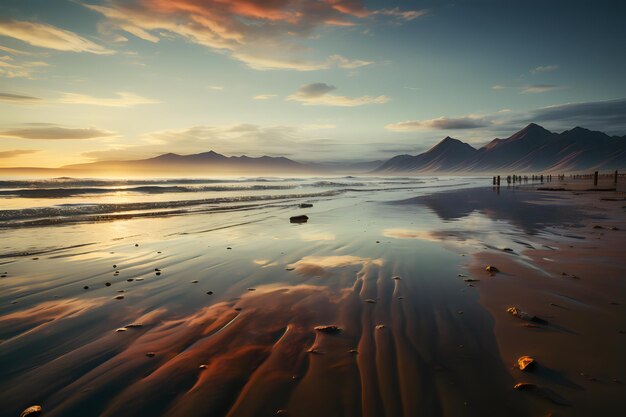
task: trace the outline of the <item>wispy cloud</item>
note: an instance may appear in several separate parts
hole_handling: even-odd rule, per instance
[[[276,94],[258,94],[253,97],[254,100],[267,100],[273,98],[277,96]]]
[[[17,61],[9,56],[0,56],[0,76],[8,78],[23,78],[32,79],[42,68],[50,66],[46,62],[40,61]]]
[[[0,131],[0,137],[5,138],[26,139],[49,140],[77,140],[101,138],[116,136],[114,132],[97,129],[92,127],[88,128],[68,128],[47,124],[39,125]]]
[[[423,16],[429,12],[426,10],[408,10],[404,11],[397,7],[394,8],[382,9],[374,12],[374,14],[389,16],[402,20],[407,21],[411,21]]]
[[[64,93],[58,101],[61,103],[70,104],[75,104],[90,105],[112,107],[130,107],[143,104],[152,104],[159,103],[158,101],[147,98],[128,92],[116,92],[117,98],[104,98],[91,96],[82,94],[70,93]]]
[[[416,120],[411,120],[385,125],[386,129],[393,131],[401,132],[414,131],[424,129],[448,130],[476,129],[491,125],[490,121],[481,117],[471,117],[467,117],[455,118],[441,117],[433,119],[420,121]]]
[[[560,68],[559,65],[547,65],[543,66],[539,66],[534,68],[529,71],[534,74],[541,73],[549,72],[558,70]]]
[[[0,159],[5,159],[12,158],[34,153],[39,152],[39,150],[31,150],[33,149],[25,150],[19,149],[17,150],[0,151]]]
[[[34,55],[31,53],[15,49],[0,45],[0,50],[14,55],[21,55],[25,56]]]
[[[561,90],[566,88],[565,86],[561,86],[552,84],[534,84],[532,85],[517,86],[499,85],[495,85],[490,88],[496,91],[513,90],[517,90],[522,94],[537,94],[555,91]]]
[[[207,87],[209,90],[220,91],[224,90],[224,87],[219,85],[208,85]]]
[[[354,69],[373,64],[373,61],[355,60],[351,60],[337,54],[333,55],[322,61],[309,60],[296,58],[291,58],[276,56],[271,56],[255,51],[246,53],[238,52],[233,52],[232,56],[236,59],[244,63],[250,68],[258,70],[280,70],[311,71],[324,70],[334,67],[338,67],[346,69]]]
[[[0,21],[0,35],[17,39],[33,46],[61,51],[76,52],[84,52],[96,54],[111,54],[115,52],[110,50],[72,32],[48,24],[10,20]]]
[[[368,96],[352,97],[329,94],[337,87],[323,83],[312,83],[301,86],[297,92],[287,97],[287,101],[296,101],[308,105],[337,106],[348,107],[352,107],[370,104],[383,104],[389,101],[389,97],[383,95],[379,96]]]
[[[523,94],[537,94],[549,92],[563,89],[565,87],[551,84],[537,84],[525,86],[520,89]]]
[[[0,101],[19,104],[19,103],[28,104],[39,102],[41,102],[41,98],[36,97],[18,94],[0,92]]]

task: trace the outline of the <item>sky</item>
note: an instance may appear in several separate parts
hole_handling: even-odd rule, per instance
[[[228,155],[285,156],[300,161],[381,161],[398,154],[419,154],[448,135],[479,147],[496,137],[507,137],[532,121],[556,132],[581,126],[619,136],[626,134],[626,4],[616,1],[485,1],[235,0],[1,0],[0,5],[0,167],[50,167],[105,160],[141,159],[169,152],[185,154],[213,151]]]

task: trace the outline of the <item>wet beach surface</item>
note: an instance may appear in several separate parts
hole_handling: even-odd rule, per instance
[[[0,407],[6,415],[18,415],[30,405],[42,405],[45,416],[193,416],[197,415],[268,416],[279,414],[299,416],[495,416],[588,415],[590,409],[611,416],[623,404],[626,361],[618,353],[626,350],[625,296],[626,220],[619,193],[582,197],[528,189],[479,187],[486,179],[385,179],[349,178],[329,181],[288,182],[271,189],[250,189],[246,181],[225,197],[205,188],[180,199],[166,193],[190,194],[186,191],[130,192],[121,203],[105,191],[95,193],[92,202],[79,193],[94,186],[109,189],[113,184],[76,184],[77,193],[62,192],[64,200],[50,203],[48,191],[37,191],[37,203],[28,203],[28,192],[14,192],[10,210],[3,210],[0,262]],[[512,305],[546,318],[548,323],[531,328],[505,311]],[[514,361],[524,353],[538,360],[532,373],[512,368]],[[582,260],[592,241],[606,257]],[[524,393],[512,388],[518,382],[530,382],[540,388]],[[307,223],[289,223],[290,216],[307,214]],[[496,265],[502,272],[492,276],[484,270],[486,264]],[[585,279],[561,276],[559,268]],[[568,309],[556,313],[550,302]],[[557,302],[543,295],[559,293]],[[12,189],[25,190],[24,183]]]

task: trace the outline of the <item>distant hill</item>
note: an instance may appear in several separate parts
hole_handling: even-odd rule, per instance
[[[478,149],[456,139],[447,137],[426,152],[415,156],[407,155],[400,155],[392,158],[377,168],[375,172],[488,172],[496,170],[505,170],[513,172],[550,171],[576,171],[596,169],[617,169],[626,168],[626,137],[609,136],[604,133],[579,127],[559,133],[552,132],[536,124],[532,123],[510,137],[503,139],[497,138]]]
[[[284,157],[270,157],[226,156],[212,151],[188,155],[182,155],[170,153],[147,159],[123,161],[108,161],[62,166],[59,170],[64,171],[96,173],[107,172],[145,173],[169,175],[176,174],[186,175],[193,174],[252,174],[275,173],[303,173],[315,171],[314,167],[296,162]]]

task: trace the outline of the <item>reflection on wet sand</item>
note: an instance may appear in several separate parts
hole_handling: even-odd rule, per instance
[[[296,262],[288,265],[288,269],[294,269],[299,274],[311,276],[325,276],[329,274],[328,269],[334,268],[338,268],[355,265],[361,265],[362,267],[366,267],[370,265],[380,266],[384,263],[383,259],[377,259],[365,258],[349,255],[345,255],[341,256],[307,256]]]
[[[415,205],[424,205],[436,213],[438,217],[445,221],[458,220],[469,216],[474,212],[479,212],[495,220],[504,220],[518,227],[528,234],[535,234],[547,226],[555,226],[576,223],[585,217],[577,206],[558,204],[563,201],[560,196],[545,194],[540,194],[534,191],[520,189],[506,190],[506,197],[501,197],[498,191],[487,187],[460,190],[446,191],[393,202],[392,204],[408,206]]]

